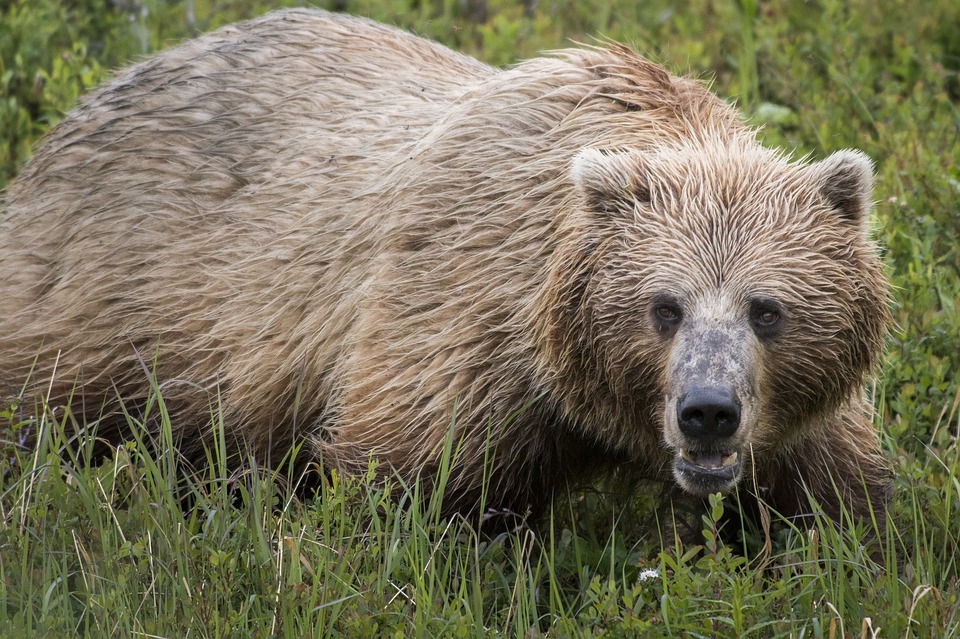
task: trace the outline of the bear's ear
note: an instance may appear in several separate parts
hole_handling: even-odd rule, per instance
[[[580,150],[573,160],[570,171],[571,179],[582,196],[589,209],[598,212],[623,212],[632,209],[635,202],[650,202],[649,172],[644,169],[644,162],[638,153],[630,151],[604,151],[592,148]]]
[[[873,166],[871,160],[862,152],[850,150],[842,150],[834,153],[822,161],[810,167],[815,170],[820,191],[828,203],[837,211],[841,218],[863,228],[869,207],[873,184]]]

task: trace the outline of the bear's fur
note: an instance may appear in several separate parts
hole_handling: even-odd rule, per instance
[[[676,484],[690,495],[732,490],[739,480],[787,515],[808,511],[805,488],[836,518],[843,503],[860,517],[886,502],[890,480],[861,388],[879,361],[887,314],[887,284],[867,227],[871,164],[858,152],[841,151],[818,163],[795,163],[759,145],[732,109],[696,82],[673,76],[621,45],[567,50],[500,71],[411,35],[361,19],[297,9],[221,29],[127,69],[86,99],[53,131],[9,190],[0,233],[0,384],[5,395],[69,408],[106,435],[149,396],[152,367],[185,455],[201,460],[212,418],[223,419],[234,454],[251,450],[264,464],[277,463],[298,440],[327,467],[357,472],[373,457],[405,479],[432,476],[449,435],[457,454],[447,489],[450,507],[474,508],[487,478],[486,505],[522,510],[543,506],[555,487],[616,467]]]

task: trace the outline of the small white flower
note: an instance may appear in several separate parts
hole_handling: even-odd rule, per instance
[[[638,578],[639,583],[645,581],[659,578],[660,574],[658,569],[644,569],[639,573]]]

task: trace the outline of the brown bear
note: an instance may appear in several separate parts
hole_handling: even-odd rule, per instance
[[[67,410],[110,440],[158,387],[185,455],[201,461],[215,423],[224,423],[233,455],[249,454],[276,465],[298,441],[325,467],[357,472],[373,458],[405,480],[433,476],[448,442],[455,459],[445,491],[450,508],[498,507],[521,511],[543,507],[556,487],[618,468],[671,483],[696,497],[742,485],[788,516],[809,511],[808,490],[835,519],[844,505],[856,516],[881,515],[891,481],[862,391],[882,352],[889,288],[867,232],[872,164],[858,151],[840,151],[817,163],[795,162],[759,145],[733,109],[694,81],[676,77],[619,44],[570,50],[498,70],[422,39],[366,20],[310,10],[291,10],[221,29],[128,68],[87,98],[53,130],[7,193],[0,235],[0,384],[7,397]]]

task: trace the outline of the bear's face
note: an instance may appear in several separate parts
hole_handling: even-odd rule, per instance
[[[568,327],[590,355],[582,359],[604,389],[592,394],[598,401],[618,404],[619,408],[598,407],[585,397],[586,410],[599,417],[599,437],[616,446],[629,448],[650,434],[630,430],[653,430],[672,458],[673,475],[683,490],[698,495],[731,490],[751,461],[785,448],[859,391],[859,387],[878,359],[887,317],[886,286],[878,256],[864,229],[871,183],[871,163],[857,152],[840,152],[818,164],[794,165],[755,144],[727,143],[713,147],[703,145],[658,149],[648,153],[584,151],[576,159],[571,172],[583,205],[579,247],[571,257],[566,305],[576,305],[576,318]]]

